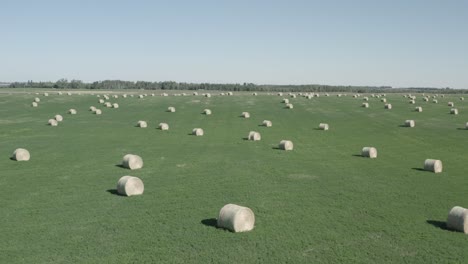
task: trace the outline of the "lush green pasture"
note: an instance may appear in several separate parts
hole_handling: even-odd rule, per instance
[[[369,263],[462,263],[468,258],[468,237],[462,233],[445,230],[445,221],[449,210],[456,205],[468,207],[468,130],[463,129],[468,119],[468,103],[453,96],[439,98],[439,104],[423,102],[420,95],[414,106],[400,95],[387,95],[393,110],[386,110],[380,99],[370,98],[370,109],[361,108],[362,98],[342,97],[298,98],[290,99],[295,109],[285,110],[280,97],[261,94],[256,97],[249,95],[203,97],[199,96],[129,98],[109,99],[120,104],[119,110],[99,106],[95,95],[38,96],[41,100],[37,109],[30,106],[35,94],[0,94],[0,263],[346,263],[360,262]],[[233,233],[213,227],[220,207],[227,203],[249,206],[256,214],[256,229],[247,233]],[[143,196],[124,197],[113,194],[118,179],[125,174],[140,177],[146,186]],[[132,171],[116,166],[127,153],[139,154],[144,160],[144,169]],[[421,171],[425,158],[441,159],[444,165],[444,173],[437,174]],[[8,158],[20,146],[32,152],[30,162],[15,162]],[[368,159],[357,156],[365,145],[378,148],[378,159]],[[281,139],[293,140],[295,149],[290,152],[274,149]],[[55,114],[63,114],[64,120],[57,128],[45,125]],[[261,132],[262,140],[258,142],[243,140],[252,129]],[[203,128],[206,136],[198,137],[188,135],[195,126]],[[461,113],[457,116],[449,114],[448,101],[453,101]],[[104,111],[100,117],[92,114],[87,109],[94,104]],[[400,127],[406,119],[415,119],[416,128]],[[320,121],[330,124],[330,131],[316,130]],[[147,120],[149,127],[145,129],[135,127],[137,120]],[[168,122],[170,131],[156,129],[159,122]],[[259,126],[264,119],[272,120],[273,128]],[[205,107],[214,111],[210,117],[200,114]],[[251,119],[239,118],[242,111],[250,111]],[[176,113],[165,112],[168,106],[176,106]],[[77,109],[78,115],[66,114],[69,108]],[[412,110],[419,105],[423,107],[422,114]]]

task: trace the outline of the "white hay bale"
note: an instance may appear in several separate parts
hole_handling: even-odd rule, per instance
[[[106,102],[104,105],[106,106],[104,107],[111,108],[112,108],[112,104],[110,102]]]
[[[279,92],[277,95],[279,96],[283,96],[283,93]]]
[[[227,95],[229,96],[233,96],[233,93],[232,92],[228,92]]]
[[[253,96],[257,96],[258,95],[255,91],[253,94]]]
[[[424,102],[428,102],[430,100],[426,97],[424,97],[423,100]]]
[[[62,92],[58,92],[58,95],[62,95]]]
[[[255,216],[253,212],[250,208],[237,205],[233,204],[227,204],[221,208],[217,221],[217,227],[226,229],[232,232],[245,232],[250,231],[254,228],[255,222]]]
[[[295,94],[291,94],[290,97],[292,98],[296,98],[296,95]]]
[[[283,98],[282,103],[288,104],[289,103],[289,99],[285,98]]]
[[[411,104],[415,104],[415,100],[410,100],[409,103]]]
[[[38,107],[38,103],[36,102],[32,102],[32,107]]]
[[[44,93],[44,96],[47,97],[50,95],[48,93]]]
[[[76,109],[69,109],[68,113],[73,115],[77,114],[77,113]]]
[[[133,98],[135,96],[132,94],[129,96]]]
[[[29,161],[30,159],[30,154],[28,150],[21,148],[19,148],[15,150],[12,155],[12,159],[16,160],[17,161]]]
[[[166,111],[171,112],[176,112],[176,111],[175,107],[171,107],[173,106],[167,108],[169,109]]]
[[[205,93],[205,97],[210,98],[211,96],[210,92],[209,94],[208,92],[206,95]]]
[[[119,180],[117,184],[117,190],[118,194],[126,196],[130,196],[139,195],[143,194],[144,190],[144,185],[142,181],[142,180],[137,177],[129,176],[124,176],[119,179]]]
[[[390,104],[385,104],[384,108],[389,110],[392,109],[392,105]]]
[[[94,114],[99,115],[103,114],[101,113],[103,112],[99,109],[95,109]]]
[[[320,123],[319,125],[319,129],[322,130],[329,130],[329,125],[325,123]]]
[[[169,127],[167,123],[159,123],[158,128],[161,130],[169,130]]]
[[[382,98],[381,101],[381,102],[386,103],[387,102],[386,98]]]
[[[66,94],[69,96],[73,95],[69,92]]]
[[[197,92],[193,92],[193,96],[197,96],[199,94]]]
[[[147,126],[147,122],[145,121],[141,121],[141,120],[137,122],[137,126],[141,128],[146,128]]]
[[[55,115],[54,119],[59,122],[63,121],[63,117],[60,115]]]
[[[35,99],[34,97],[34,102],[38,102],[36,103],[40,102],[40,98],[36,97]]]
[[[455,206],[449,212],[446,224],[447,228],[450,229],[462,232],[466,234],[468,234],[468,210],[464,208],[459,206]]]
[[[438,102],[438,100],[437,99],[433,99],[432,102],[437,104]]]
[[[422,112],[422,107],[415,107],[415,111],[418,112]]]
[[[194,128],[192,131],[192,135],[199,136],[203,136],[204,134],[204,133],[203,129],[199,128]]]
[[[324,95],[327,97],[331,96],[327,93]]]
[[[247,112],[242,112],[241,115],[243,118],[250,118],[250,114]]]
[[[465,125],[465,129],[468,129],[468,121]]]
[[[372,147],[364,147],[361,152],[362,157],[375,158],[377,158],[377,152],[376,148]]]
[[[141,169],[143,166],[143,161],[141,157],[137,155],[131,154],[126,154],[123,158],[122,162],[122,166],[131,170]]]
[[[99,99],[98,101],[101,105],[102,104],[105,102],[103,99]]]
[[[259,132],[254,131],[250,131],[248,135],[248,140],[255,141],[259,141],[261,140],[261,136]]]
[[[144,95],[139,95],[138,97],[141,99],[145,98],[144,97]]]
[[[96,111],[96,107],[92,106],[89,108],[89,111],[95,112]]]
[[[426,159],[424,163],[424,170],[429,171],[436,173],[441,173],[443,168],[442,162],[440,160],[430,159]]]
[[[110,99],[108,95],[104,95],[104,98],[105,100],[109,100]]]
[[[99,94],[95,97],[100,98],[101,96]]]
[[[286,103],[286,108],[289,109],[293,109],[294,108],[293,104],[289,103],[287,105]]]
[[[454,103],[452,102],[448,102],[448,106],[450,107],[454,107]]]
[[[127,94],[123,94],[122,96],[123,98],[127,98]]]
[[[119,108],[119,104],[115,103],[111,105],[113,106],[111,107],[115,108]]]
[[[463,101],[464,99],[464,97],[460,97],[460,100]]]
[[[292,141],[286,140],[281,140],[279,144],[279,149],[286,150],[286,151],[293,150],[293,145]]]
[[[365,101],[369,101],[369,98],[368,97],[364,97],[363,100]]]
[[[209,109],[204,109],[203,112],[205,115],[211,115],[212,113],[213,112]]]
[[[362,107],[367,108],[369,108],[369,103],[362,103]]]
[[[57,120],[53,119],[49,119],[48,122],[49,125],[52,126],[58,126],[58,124]]]
[[[415,127],[415,121],[413,120],[406,120],[405,123],[406,128],[407,127],[412,127],[410,128]]]
[[[272,127],[272,122],[268,120],[263,120],[262,125],[266,127]]]
[[[458,115],[458,109],[453,108],[450,110],[450,114],[457,115]]]

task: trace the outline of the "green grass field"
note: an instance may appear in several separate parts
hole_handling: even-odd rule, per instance
[[[207,98],[199,96],[128,98],[109,99],[120,104],[119,110],[99,106],[95,95],[68,95],[0,94],[0,235],[0,263],[404,263],[464,263],[468,256],[468,240],[466,234],[446,230],[445,223],[448,212],[455,205],[468,207],[467,140],[468,103],[453,95],[438,99],[440,103],[424,102],[419,94],[415,105],[400,95],[387,94],[387,101],[393,105],[393,110],[386,110],[378,98],[369,98],[370,108],[361,108],[362,98],[324,96],[310,100],[300,97],[290,100],[295,109],[285,110],[280,97],[261,94],[255,98],[249,94]],[[229,202],[249,207],[256,213],[255,230],[245,233],[234,233],[214,227],[220,208]],[[146,189],[142,196],[125,197],[112,194],[118,180],[123,175],[137,176],[143,180]],[[126,153],[141,155],[145,166],[140,170],[131,171],[117,166]],[[426,158],[441,159],[444,165],[444,173],[436,174],[420,170]],[[8,158],[19,147],[29,149],[32,159],[27,162],[15,162]],[[368,159],[358,156],[364,146],[375,146],[378,151],[378,159]],[[294,150],[289,152],[275,149],[282,138],[294,141]],[[46,121],[58,113],[65,117],[58,127],[49,127]],[[244,140],[250,130],[260,131],[263,140],[256,142]],[[195,126],[205,130],[203,138],[188,135]],[[460,115],[450,115],[447,101],[454,101]],[[415,119],[416,128],[400,127],[406,119]],[[92,115],[88,108],[93,105],[103,110],[102,116]],[[138,119],[148,121],[148,129],[135,128]],[[330,124],[330,131],[316,130],[321,121]],[[170,131],[155,129],[160,122],[169,123]],[[34,96],[41,99],[38,109],[30,106]],[[264,119],[273,121],[272,128],[259,126]],[[206,107],[214,111],[210,117],[200,114]],[[251,119],[239,118],[242,111],[250,111]],[[168,106],[176,106],[176,113],[165,112]],[[77,109],[78,115],[66,114],[69,108]],[[423,113],[414,112],[415,106],[423,106]]]

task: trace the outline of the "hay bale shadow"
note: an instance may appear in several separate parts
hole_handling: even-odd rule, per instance
[[[121,168],[128,169],[125,167],[121,164],[117,164],[114,166]]]
[[[399,127],[407,127],[409,126],[403,125],[399,125]]]
[[[248,137],[244,137],[241,139],[248,141],[250,139]]]
[[[120,195],[117,190],[118,189],[109,189],[105,191],[109,193],[110,193],[110,194],[119,196],[123,196],[124,195]]]
[[[454,231],[452,230],[447,228],[446,222],[444,221],[430,220],[426,220],[426,223],[432,225],[437,228],[439,228],[443,230]]]
[[[457,128],[457,130],[467,130],[467,128]]]
[[[352,154],[352,156],[357,157],[362,157],[360,158],[364,157],[360,154]]]
[[[422,171],[426,171],[422,168],[410,168],[413,170]]]
[[[283,150],[279,147],[277,146],[273,146],[275,147],[272,147],[272,149],[277,150]]]
[[[217,225],[217,219],[215,218],[210,218],[206,219],[203,219],[200,223],[206,226],[218,228]]]

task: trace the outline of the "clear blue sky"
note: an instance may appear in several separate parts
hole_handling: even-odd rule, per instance
[[[383,85],[402,86],[468,88],[468,0],[405,0],[381,1],[377,0],[269,1],[204,1],[138,1],[100,0],[90,1],[44,0],[40,1],[0,0],[0,81],[80,79],[88,82],[107,79],[196,82],[278,84]]]

